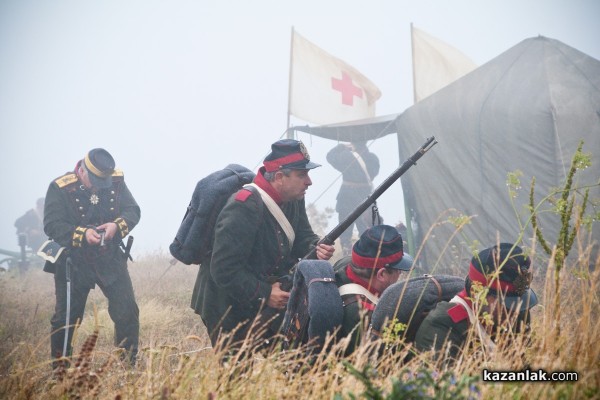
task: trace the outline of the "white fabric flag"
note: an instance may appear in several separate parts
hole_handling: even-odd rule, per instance
[[[419,101],[430,95],[471,71],[475,69],[477,65],[460,51],[440,40],[418,29],[411,26],[412,30],[413,62],[415,102]]]
[[[293,31],[290,88],[290,114],[295,116],[305,121],[317,124],[327,124],[375,117],[375,102],[381,97],[381,92],[371,81],[350,65],[324,51]]]

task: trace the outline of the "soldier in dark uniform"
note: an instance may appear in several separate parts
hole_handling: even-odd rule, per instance
[[[108,300],[108,312],[115,325],[115,345],[126,350],[130,362],[134,363],[138,347],[139,323],[139,312],[127,266],[127,256],[121,248],[122,241],[140,220],[140,209],[125,183],[123,173],[115,168],[114,158],[105,149],[97,148],[90,151],[76,165],[75,170],[57,178],[49,186],[46,197],[44,221],[44,228],[47,235],[65,249],[55,263],[46,262],[44,270],[54,274],[56,303],[55,312],[51,320],[51,354],[54,359],[64,356],[63,352],[67,306],[67,263],[70,271],[70,321],[71,326],[82,319],[89,291],[98,285]],[[71,343],[73,327],[68,330],[67,356],[71,354]]]
[[[370,317],[375,308],[377,299],[386,288],[398,281],[402,271],[409,271],[412,264],[412,258],[403,252],[403,244],[402,237],[394,227],[386,225],[376,225],[362,233],[360,238],[353,246],[352,255],[341,258],[334,266],[336,273],[336,283],[338,287],[354,283],[365,289],[368,293],[362,294],[348,286],[350,294],[341,293],[344,307],[343,324],[340,330],[340,337],[352,336],[345,355],[352,353],[358,345],[369,327]]]
[[[212,258],[209,263],[201,265],[194,288],[191,306],[201,317],[208,331],[212,344],[216,346],[221,334],[235,332],[230,339],[233,344],[243,341],[248,335],[259,347],[279,332],[290,293],[283,291],[277,278],[288,274],[291,267],[314,247],[319,238],[313,231],[309,223],[305,208],[305,192],[312,183],[308,175],[309,170],[320,166],[311,161],[303,143],[289,138],[273,143],[271,153],[266,157],[251,187],[244,188],[229,198],[217,220]],[[257,316],[263,320],[275,318],[264,333],[249,332],[250,327]],[[320,244],[317,248],[317,258],[327,260],[333,255],[334,247]],[[269,207],[283,212],[278,219]]]
[[[529,286],[532,279],[531,262],[520,247],[507,243],[502,243],[477,253],[471,261],[465,283],[465,289],[457,294],[450,302],[439,302],[423,321],[416,334],[415,345],[418,350],[425,351],[433,349],[439,354],[449,341],[449,362],[459,357],[470,333],[483,345],[484,351],[492,351],[495,346],[494,341],[510,324],[518,331],[526,330],[530,321],[529,316],[529,309],[537,304],[537,296]],[[494,323],[490,326],[484,325],[481,320],[484,313],[490,314]],[[473,300],[484,296],[487,304]],[[499,268],[501,272],[496,276]]]
[[[45,200],[43,197],[36,200],[36,207],[29,210],[23,215],[16,220],[14,225],[17,230],[17,235],[24,234],[27,238],[26,243],[35,253],[47,239],[44,233],[43,225],[44,204]]]
[[[380,166],[378,157],[373,153],[369,151],[364,141],[350,143],[340,143],[327,153],[327,160],[334,168],[342,173],[342,184],[337,197],[336,210],[341,223],[356,207],[370,195],[373,189],[373,180],[379,172]],[[370,214],[368,210],[340,236],[340,243],[345,253],[350,253],[352,246],[352,234],[355,224],[360,236],[370,225]]]

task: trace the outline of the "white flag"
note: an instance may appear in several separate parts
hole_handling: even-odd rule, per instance
[[[412,30],[413,61],[415,102],[419,101],[430,95],[468,73],[478,67],[475,63],[462,53],[453,47],[434,37],[422,31],[411,26]]]
[[[295,116],[305,121],[317,124],[327,124],[369,118],[375,116],[375,103],[381,96],[379,89],[367,78],[354,68],[343,61],[327,53],[298,34],[293,31],[290,88],[290,114]]]

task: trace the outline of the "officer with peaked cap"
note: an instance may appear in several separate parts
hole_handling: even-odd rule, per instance
[[[353,244],[351,256],[346,256],[340,259],[334,266],[336,273],[336,285],[341,288],[341,292],[344,310],[343,317],[343,324],[340,330],[340,337],[352,336],[346,354],[353,352],[369,326],[370,318],[379,297],[387,287],[398,281],[401,273],[410,271],[412,264],[412,257],[404,252],[402,236],[394,227],[386,225],[376,225],[363,232],[358,241]],[[360,286],[363,290],[356,290],[356,285]],[[347,295],[344,287],[348,288]]]
[[[454,359],[458,357],[466,342],[470,329],[474,329],[473,336],[484,346],[484,350],[491,351],[495,347],[494,342],[501,333],[511,325],[518,331],[526,329],[529,323],[529,310],[538,303],[537,296],[530,286],[532,278],[531,261],[519,246],[508,243],[502,243],[483,250],[473,257],[469,266],[469,271],[465,281],[465,289],[457,294],[450,302],[441,302],[427,315],[417,332],[414,344],[418,350],[425,351],[433,349],[438,353],[450,341],[450,357]],[[481,322],[485,313],[490,315],[493,322],[491,326]],[[485,294],[485,301],[480,300]]]
[[[127,268],[127,256],[122,249],[122,241],[140,221],[140,208],[125,183],[123,173],[115,168],[115,161],[109,152],[101,148],[96,148],[89,151],[76,165],[74,170],[57,178],[50,183],[46,197],[44,213],[44,230],[54,243],[64,248],[55,262],[47,261],[43,270],[54,274],[56,303],[55,312],[51,320],[51,353],[54,360],[71,354],[74,323],[82,320],[89,291],[98,285],[108,300],[108,312],[115,325],[115,345],[124,349],[130,362],[134,363],[138,348],[139,324],[139,314],[130,277]],[[66,320],[71,325],[65,338]]]
[[[319,238],[313,231],[309,223],[305,208],[305,194],[312,182],[309,176],[309,171],[321,165],[312,162],[303,143],[292,139],[283,139],[272,144],[270,154],[266,157],[251,186],[245,187],[230,197],[218,217],[211,261],[201,266],[194,288],[191,307],[201,316],[208,331],[213,347],[217,345],[220,335],[232,333],[231,341],[238,344],[246,338],[256,340],[255,344],[265,344],[279,332],[290,293],[283,291],[277,279],[288,274],[291,267],[314,247]],[[317,258],[327,260],[333,255],[334,247],[322,244],[317,247]],[[264,321],[272,320],[268,327],[257,327],[261,333],[250,332],[251,325],[257,317]]]

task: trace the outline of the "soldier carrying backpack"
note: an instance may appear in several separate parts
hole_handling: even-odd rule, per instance
[[[340,332],[341,337],[352,336],[345,354],[350,354],[361,341],[369,327],[371,316],[378,302],[379,296],[391,285],[398,281],[402,272],[410,271],[412,264],[412,258],[403,252],[403,238],[394,227],[386,225],[376,225],[364,232],[353,246],[351,256],[344,257],[334,265],[336,283],[339,288],[344,307],[342,324]]]
[[[218,340],[227,333],[231,345],[235,346],[246,339],[251,339],[256,346],[266,345],[278,333],[290,293],[283,291],[277,279],[288,273],[290,268],[316,245],[319,239],[310,226],[305,208],[304,194],[312,182],[307,173],[320,165],[312,162],[302,142],[286,138],[273,144],[271,153],[266,157],[251,186],[243,188],[229,198],[217,217],[212,245],[212,255],[202,262],[193,291],[191,307],[202,317],[213,345],[227,344]],[[316,249],[317,259],[326,260],[332,256],[335,247],[321,243]],[[270,322],[268,326],[253,325],[256,318]]]

